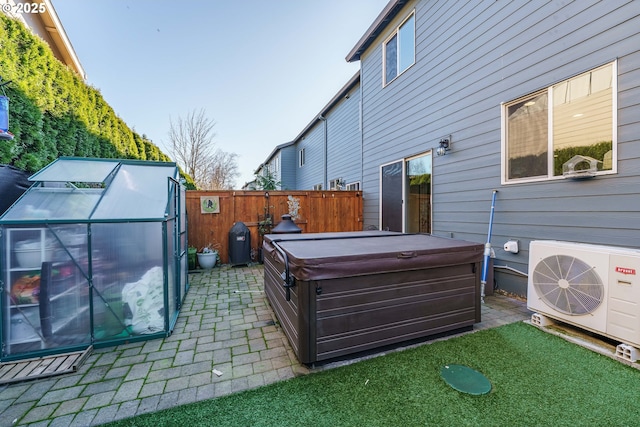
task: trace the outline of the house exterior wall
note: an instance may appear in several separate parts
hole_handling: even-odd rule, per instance
[[[471,2],[421,0],[408,3],[361,56],[361,83],[362,87],[364,224],[379,223],[380,166],[434,149],[442,136],[452,135],[451,151],[441,157],[433,156],[432,198],[433,214],[433,234],[480,242],[486,241],[493,188],[497,190],[492,242],[496,255],[495,264],[527,272],[529,241],[539,239],[552,239],[633,247],[640,247],[640,199],[637,193],[640,171],[640,4],[632,1],[530,2],[498,2],[491,0]],[[583,180],[553,180],[538,182],[501,184],[501,104],[512,100],[617,59],[617,173]],[[415,10],[416,36],[415,64],[384,88],[382,80],[382,43],[412,10]],[[526,277],[497,269],[496,279],[500,288],[521,295],[526,295]],[[501,247],[509,239],[519,239],[521,251],[517,254],[506,253]]]
[[[281,161],[280,166],[280,175],[281,189],[285,190],[288,189],[292,190],[296,188],[297,154],[295,145],[290,145],[280,150],[280,155]]]
[[[360,86],[356,85],[338,104],[326,114],[328,139],[327,156],[327,180],[342,179],[344,184],[359,182],[361,178],[362,153],[361,146],[362,141],[360,127]]]
[[[326,189],[326,183],[324,182],[325,154],[325,122],[318,120],[295,144],[296,150],[294,167],[296,168],[296,189],[301,190],[312,190],[316,184],[322,184],[322,189]],[[298,153],[300,149],[305,149],[305,164],[300,166],[298,160]]]
[[[50,0],[42,0],[35,2],[24,0],[7,0],[3,2],[3,8],[1,12],[10,17],[15,18],[21,21],[35,34],[42,38],[49,46],[55,57],[72,70],[78,74],[81,78],[86,79],[86,74],[79,60],[62,24],[59,19],[54,7]]]
[[[264,168],[260,171],[263,175],[268,171],[276,182],[281,182],[281,150],[277,150],[264,166]]]

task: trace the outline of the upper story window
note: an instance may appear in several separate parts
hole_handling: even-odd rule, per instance
[[[269,173],[275,176],[279,176],[280,172],[280,159],[279,155],[275,157],[271,160],[271,161],[267,166],[267,168]]]
[[[305,149],[303,148],[301,149],[300,149],[298,153],[299,167],[300,167],[304,166],[305,162]]]
[[[383,65],[384,85],[388,84],[412,65],[415,63],[415,13],[412,13],[395,31],[383,44]]]
[[[597,174],[616,172],[617,155],[616,138],[616,63],[613,62],[556,84],[552,86],[503,105],[503,151],[503,183],[552,179],[563,176],[563,166],[577,155],[587,158],[579,168],[597,165]]]

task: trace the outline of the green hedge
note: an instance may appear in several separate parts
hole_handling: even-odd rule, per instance
[[[15,136],[14,140],[0,142],[0,163],[12,165],[29,172],[35,172],[60,156],[137,159],[159,161],[172,161],[152,141],[131,130],[106,102],[98,90],[85,84],[83,80],[54,57],[48,45],[18,21],[0,14],[0,75],[4,81],[13,81],[4,88],[10,99],[9,129]],[[187,176],[187,186],[193,188],[193,181]]]

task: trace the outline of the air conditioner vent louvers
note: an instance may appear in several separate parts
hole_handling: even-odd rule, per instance
[[[572,256],[560,255],[555,255],[543,259],[536,265],[533,274],[533,285],[541,299],[549,306],[565,314],[572,315],[583,315],[595,311],[603,301],[604,295],[604,286],[602,280],[592,267],[583,261]]]

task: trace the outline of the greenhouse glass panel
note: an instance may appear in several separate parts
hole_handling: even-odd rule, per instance
[[[86,273],[87,261],[87,226],[65,225],[47,228],[41,227],[25,227],[8,229],[4,234],[6,247],[15,249],[7,252],[8,257],[4,280],[9,283],[8,298],[3,325],[3,354],[12,355],[32,351],[39,351],[66,346],[89,345],[91,341],[90,333],[89,284]]]
[[[70,182],[101,183],[105,181],[118,165],[118,161],[99,160],[93,159],[89,160],[69,159],[60,158],[42,170],[29,177],[30,181]]]
[[[174,315],[178,313],[178,308],[177,304],[178,298],[178,290],[176,286],[176,274],[175,239],[175,222],[172,220],[166,222],[167,232],[167,240],[166,238],[168,259],[167,271],[168,289],[167,293],[168,297],[168,312],[172,322],[174,319]]]
[[[96,319],[96,339],[111,339],[116,337],[131,336],[165,331],[164,314],[164,288],[162,223],[154,222],[138,223],[100,223],[91,225],[91,235],[94,285],[95,289],[93,299],[96,312],[106,324],[101,324]]]
[[[167,209],[168,196],[168,177],[176,178],[177,170],[175,166],[159,167],[151,167],[140,165],[123,164],[106,191],[103,199],[92,217],[94,219],[144,219],[163,218]]]
[[[72,188],[31,187],[14,206],[5,213],[3,220],[16,221],[20,222],[65,219],[81,219],[86,220],[89,216],[98,202],[103,191],[102,189]]]

